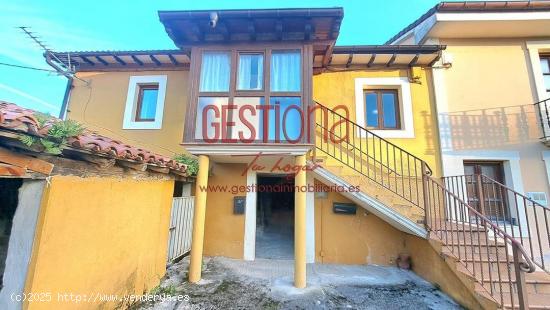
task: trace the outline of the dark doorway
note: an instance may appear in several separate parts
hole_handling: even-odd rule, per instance
[[[3,287],[3,277],[8,250],[9,241],[12,227],[13,218],[19,202],[19,189],[22,184],[22,179],[0,179],[0,288]]]
[[[294,259],[294,177],[265,175],[264,177],[259,175],[257,181],[258,190],[257,195],[257,218],[256,241],[256,258],[281,259]]]
[[[501,191],[489,181],[484,179],[482,186],[485,216],[494,221],[499,221],[510,222],[510,215],[507,200],[506,193]],[[504,171],[502,162],[464,162],[465,175],[470,175],[481,174],[494,180],[502,184],[505,184]],[[478,195],[477,178],[473,177],[471,182],[468,182],[467,190],[469,204],[481,212]]]

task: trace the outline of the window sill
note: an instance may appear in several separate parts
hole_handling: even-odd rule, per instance
[[[137,130],[141,129],[154,130],[159,130],[163,127],[160,121],[131,121],[133,122],[124,123],[122,129]]]

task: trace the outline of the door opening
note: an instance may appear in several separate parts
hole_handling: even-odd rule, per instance
[[[0,288],[3,288],[3,276],[5,269],[5,265],[8,252],[8,248],[12,227],[13,220],[19,201],[19,189],[22,184],[22,179],[0,179]]]
[[[258,175],[257,182],[258,191],[257,196],[256,240],[256,258],[281,259],[294,259],[294,177],[267,175]]]
[[[504,192],[500,191],[492,185],[492,183],[488,181],[483,181],[482,188],[484,199],[484,211],[486,216],[493,221],[500,222],[511,222],[510,211],[508,205],[508,198]],[[502,162],[464,162],[464,169],[466,175],[482,174],[502,184],[505,184],[503,164]],[[481,212],[478,195],[477,179],[473,177],[472,181],[467,184],[468,203],[479,211]]]

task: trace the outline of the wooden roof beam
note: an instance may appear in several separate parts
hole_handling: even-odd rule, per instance
[[[0,163],[0,176],[13,176],[20,177],[25,176],[26,172],[27,171],[23,168],[7,164],[4,164]]]
[[[48,175],[52,172],[54,165],[46,161],[29,156],[17,153],[15,153],[4,148],[0,148],[0,162],[8,164],[22,168],[27,169],[47,175]]]
[[[330,30],[331,29],[329,36],[330,39],[335,39],[338,37],[340,29],[341,19],[339,18],[333,18]]]
[[[116,55],[113,55],[113,57],[115,60],[116,61],[120,64],[124,66],[128,65],[127,64],[126,62],[121,59],[121,58]]]
[[[197,25],[193,24],[191,27],[191,31],[193,36],[195,37],[195,41],[200,42],[204,40],[204,37],[199,28]]]
[[[391,57],[387,64],[386,63],[386,67],[390,67],[395,61],[397,55],[394,53]]]
[[[152,61],[158,66],[161,66],[162,64],[154,55],[150,54],[149,56]]]
[[[346,68],[349,68],[350,67],[353,60],[353,55],[355,54],[349,54],[348,59],[346,63]]]
[[[131,55],[131,57],[134,61],[136,63],[140,66],[143,66],[143,62],[136,57],[135,55]]]
[[[83,60],[83,61],[92,66],[95,66],[95,63],[93,62],[85,56],[81,55],[78,56]]]
[[[279,19],[278,19],[275,24],[275,29],[276,35],[278,40],[281,40],[283,35],[283,25],[281,20]]]
[[[367,67],[371,67],[373,64],[376,57],[376,54],[372,54],[370,59],[367,64]]]
[[[97,60],[102,64],[106,66],[110,64],[109,63],[99,56],[95,56],[96,60]]]
[[[307,23],[305,24],[304,31],[304,39],[307,40],[311,40],[311,35],[313,31],[314,33],[312,22],[311,24],[311,19],[308,19]]]
[[[325,67],[329,64],[331,60],[332,54],[334,48],[334,44],[332,44],[328,46],[323,57],[322,64],[323,67]]]
[[[224,40],[225,41],[229,41],[230,37],[229,31],[227,25],[223,22],[218,22],[217,26],[216,26],[222,35]]]
[[[179,63],[175,57],[171,54],[169,54],[167,55],[170,60],[173,63],[171,64],[178,65],[179,65]]]
[[[253,20],[252,19],[248,21],[248,25],[247,26],[249,35],[251,40],[254,41],[256,40],[256,28]]]
[[[411,67],[415,65],[416,65],[416,62],[417,64],[419,58],[419,54],[416,54],[413,59],[409,62],[408,66]]]

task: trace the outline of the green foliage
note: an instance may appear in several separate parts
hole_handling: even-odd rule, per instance
[[[32,136],[23,136],[19,139],[22,143],[30,147],[35,147],[42,148],[45,152],[56,155],[61,154],[63,145],[66,145],[69,137],[77,136],[83,133],[85,129],[82,125],[73,120],[66,120],[53,123],[45,138],[40,138]],[[40,127],[41,128],[47,124],[52,117],[46,114],[40,113],[35,113],[34,115]]]
[[[174,296],[177,294],[176,287],[173,285],[169,285],[165,287],[159,285],[157,286],[151,290],[150,294],[153,295],[161,295],[163,294],[169,296]]]
[[[48,121],[52,119],[52,116],[48,114],[40,112],[35,112],[33,115],[36,119],[40,128],[44,127]]]
[[[191,156],[183,154],[179,154],[173,157],[173,159],[177,162],[188,166],[188,170],[190,175],[195,176],[197,175],[199,166],[198,165],[198,160],[195,158]]]

